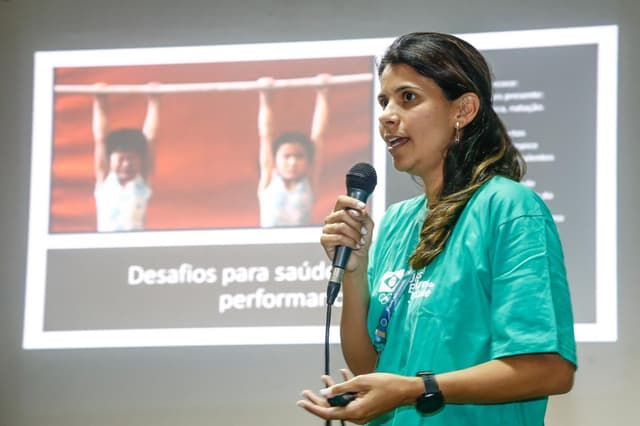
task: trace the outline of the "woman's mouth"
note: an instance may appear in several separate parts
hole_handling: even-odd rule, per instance
[[[392,137],[387,139],[388,151],[392,152],[396,150],[401,146],[405,144],[409,141],[409,138],[405,137]]]

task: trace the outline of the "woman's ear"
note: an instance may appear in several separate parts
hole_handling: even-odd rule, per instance
[[[475,118],[479,110],[480,105],[480,101],[478,95],[472,92],[467,92],[459,97],[456,101],[457,105],[456,107],[457,111],[456,119],[459,123],[460,128],[463,128]]]

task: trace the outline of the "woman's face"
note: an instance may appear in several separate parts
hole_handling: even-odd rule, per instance
[[[447,99],[438,85],[432,80],[419,74],[413,67],[405,64],[387,65],[380,77],[381,90],[378,99],[383,111],[379,117],[379,128],[380,134],[387,144],[388,150],[393,158],[395,168],[400,171],[404,171],[422,178],[424,182],[438,182],[442,179],[444,159],[447,148],[454,138],[457,112],[455,102]]]

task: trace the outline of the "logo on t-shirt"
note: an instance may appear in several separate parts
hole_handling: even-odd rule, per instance
[[[384,293],[393,292],[395,288],[402,278],[404,274],[405,270],[399,270],[397,271],[387,272],[382,276],[378,290],[380,293]]]
[[[405,271],[401,269],[401,270],[387,272],[381,277],[378,289],[379,294],[378,297],[379,302],[384,305],[388,304],[392,297],[394,291],[398,286],[402,279],[405,273]]]
[[[437,285],[429,280],[422,280],[424,271],[420,271],[416,272],[412,271],[398,270],[396,271],[386,272],[382,277],[378,286],[378,299],[381,304],[388,304],[392,298],[397,298],[402,293],[408,292],[410,295],[410,300],[420,298],[427,298],[431,295]]]

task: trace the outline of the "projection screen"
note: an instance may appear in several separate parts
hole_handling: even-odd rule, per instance
[[[345,173],[356,162],[372,163],[380,180],[368,206],[377,222],[389,204],[414,195],[421,189],[407,177],[394,171],[377,130],[376,60],[392,39],[375,39],[135,49],[36,52],[35,59],[34,106],[24,349],[209,345],[306,344],[323,342],[326,285],[331,265],[318,245],[322,220],[344,188]],[[617,337],[616,202],[617,26],[460,34],[484,53],[494,72],[494,105],[529,165],[523,184],[532,188],[548,203],[562,237],[574,306],[576,338],[580,341],[615,341]],[[274,133],[293,132],[312,135],[318,92],[326,86],[327,120],[322,145],[314,158],[318,181],[308,222],[302,225],[262,227],[257,189],[260,176],[259,93],[269,90]],[[144,129],[151,98],[158,106],[152,175],[142,230],[102,232],[98,230],[95,100],[109,100],[105,120],[115,129]],[[333,343],[339,339],[335,324],[331,333]]]

